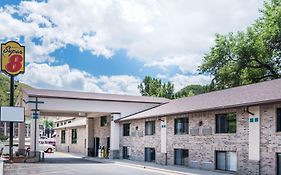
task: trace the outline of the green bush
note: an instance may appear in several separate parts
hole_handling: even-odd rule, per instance
[[[4,135],[0,133],[0,140],[6,140],[10,137]]]

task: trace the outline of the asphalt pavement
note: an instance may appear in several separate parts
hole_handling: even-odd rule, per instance
[[[84,159],[79,156],[73,154],[63,153],[55,152],[57,153],[45,154],[45,161],[42,163],[25,163],[17,164],[19,163],[9,164],[5,164],[4,169],[4,175],[66,175],[200,175],[197,173],[179,172],[173,171],[169,171],[159,168],[147,168],[143,166],[138,166],[135,164],[115,162],[109,162],[102,161],[88,160]],[[206,172],[206,174],[211,175],[213,172]]]

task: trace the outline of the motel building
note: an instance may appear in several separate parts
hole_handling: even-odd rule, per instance
[[[228,172],[242,175],[246,174],[281,175],[281,79],[258,83],[184,98],[169,100],[164,98],[94,93],[60,91],[37,89],[22,89],[16,105],[25,107],[26,118],[30,118],[36,109],[35,104],[27,102],[37,100],[45,102],[37,105],[40,116],[67,118],[72,120],[55,126],[57,151],[81,153],[91,157],[98,157],[101,146],[104,152],[103,156],[113,159],[128,159],[136,161],[144,161],[167,165],[183,166],[214,171]],[[19,124],[20,149],[24,149],[24,138],[20,131],[25,129],[24,124]],[[31,119],[31,131],[39,128],[35,119]],[[31,152],[37,143],[31,142]],[[35,133],[31,132],[31,140],[35,137]]]

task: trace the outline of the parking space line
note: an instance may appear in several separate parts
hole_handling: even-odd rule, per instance
[[[196,175],[192,173],[192,174],[190,173],[180,172],[169,170],[165,170],[157,168],[143,168],[146,166],[134,166],[129,164],[121,163],[114,163],[117,165],[127,167],[136,169],[140,169],[144,171],[148,171],[152,172],[159,173],[167,175]]]

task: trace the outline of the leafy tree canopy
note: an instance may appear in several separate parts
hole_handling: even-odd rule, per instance
[[[5,75],[0,73],[0,105],[3,106],[8,106],[9,104],[9,99],[10,85],[10,81],[9,77],[8,77]],[[14,99],[16,100],[17,97],[19,93],[19,89],[24,87],[28,87],[31,88],[27,85],[22,83],[17,83],[16,81],[15,85],[16,85],[15,91],[15,95]]]
[[[150,77],[151,76],[147,76],[143,79],[142,83],[140,83],[138,87],[142,96],[150,96],[163,97],[171,99],[173,98],[174,89],[174,85],[170,82],[164,83],[159,79]]]
[[[210,52],[204,56],[203,63],[198,70],[202,73],[211,75],[214,77],[211,84],[214,89],[221,89],[243,85],[267,80],[276,79],[281,77],[281,0],[272,0],[264,3],[264,7],[261,11],[261,16],[254,24],[247,28],[247,30],[242,32],[232,33],[225,35],[216,34],[215,45],[212,47]]]
[[[54,122],[51,120],[46,119],[43,121],[43,126],[44,124],[45,128],[49,128],[50,129],[54,127]]]
[[[177,98],[192,96],[200,94],[209,92],[210,90],[209,86],[207,85],[201,86],[203,85],[189,85],[185,87],[174,94],[174,97]]]
[[[160,79],[149,77],[151,76],[146,76],[143,80],[138,87],[140,91],[140,93],[144,96],[150,96],[163,97],[171,99],[184,97],[197,95],[200,94],[205,93],[210,91],[209,85],[203,85],[205,86],[199,85],[189,85],[185,87],[179,91],[178,92],[174,92],[174,84],[170,83],[172,82],[163,83]]]

